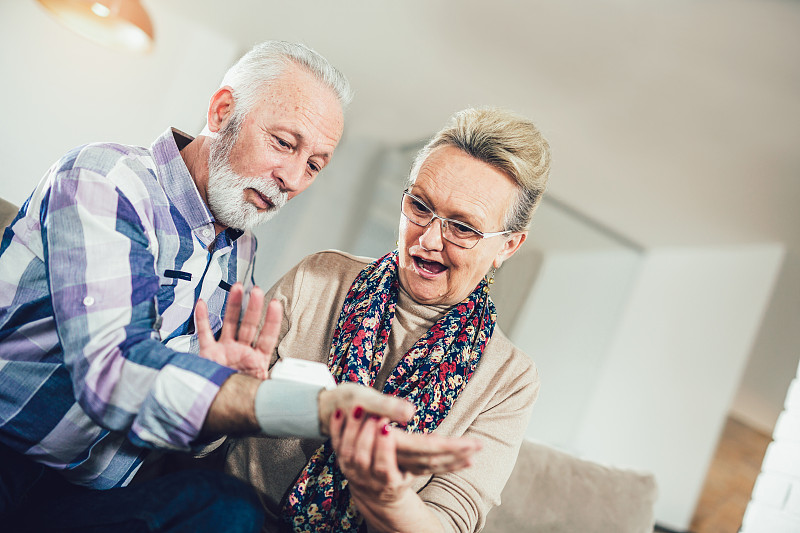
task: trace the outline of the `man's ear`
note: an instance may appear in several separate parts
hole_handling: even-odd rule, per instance
[[[507,239],[493,261],[494,268],[498,268],[518,250],[527,237],[527,232],[515,232]]]
[[[207,124],[210,131],[216,133],[221,129],[227,119],[231,116],[234,110],[234,100],[231,86],[224,86],[217,90],[212,96],[209,105],[207,116]]]

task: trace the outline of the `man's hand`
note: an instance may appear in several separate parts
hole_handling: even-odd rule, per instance
[[[264,292],[256,286],[251,290],[248,305],[243,318],[239,324],[244,290],[241,283],[237,283],[231,288],[219,341],[215,340],[209,324],[207,305],[200,299],[195,309],[195,323],[199,346],[199,352],[201,356],[262,380],[267,378],[270,359],[276,345],[281,323],[282,313],[281,304],[274,300],[268,306],[264,324],[259,334],[258,327],[263,306]]]
[[[320,434],[327,436],[331,435],[330,430],[331,418],[335,412],[349,413],[359,408],[361,412],[387,418],[392,421],[406,423],[413,415],[415,411],[414,405],[403,399],[393,396],[382,394],[372,388],[354,383],[349,382],[338,385],[335,389],[321,390],[318,397],[318,401],[320,425]]]

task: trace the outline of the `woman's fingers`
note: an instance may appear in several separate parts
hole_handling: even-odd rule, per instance
[[[334,389],[320,391],[319,404],[320,427],[323,435],[329,434],[329,420],[335,409],[341,409],[346,413],[351,413],[356,406],[360,406],[367,413],[386,417],[393,421],[406,422],[414,414],[414,405],[404,399],[380,393],[372,388],[362,385],[348,382],[339,385]]]
[[[330,428],[330,437],[334,450],[337,450],[337,455],[340,448],[341,440],[341,434],[344,428],[345,422],[345,417],[343,412],[341,409],[337,409],[331,416],[329,428]]]
[[[461,437],[443,437],[427,434],[411,434],[392,429],[395,434],[398,466],[401,470],[419,475],[427,475],[454,471],[470,466],[472,457],[481,447],[481,443],[476,439]]]
[[[351,467],[355,453],[358,435],[365,415],[364,408],[357,406],[344,414],[344,418],[343,427],[340,431],[340,435],[338,441],[338,445],[335,449],[340,462],[340,466],[345,470]]]
[[[377,479],[387,483],[401,475],[397,462],[396,445],[394,432],[389,425],[389,420],[384,418],[380,422],[373,434],[375,436],[372,466],[372,473]]]
[[[357,392],[359,404],[369,413],[386,417],[395,422],[406,423],[414,415],[415,409],[414,405],[410,402],[404,399],[397,397],[380,393],[368,387],[361,387]]]
[[[373,448],[376,432],[380,418],[376,416],[364,414],[364,419],[358,432],[354,446],[351,458],[352,463],[358,474],[367,476],[372,468],[373,458]]]

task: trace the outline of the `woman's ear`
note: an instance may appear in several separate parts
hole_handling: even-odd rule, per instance
[[[508,237],[502,247],[497,254],[493,262],[494,268],[498,268],[518,250],[527,237],[527,232],[515,232]]]
[[[224,86],[217,90],[212,96],[209,105],[207,116],[207,124],[209,131],[216,133],[221,129],[226,119],[233,113],[234,107],[234,100],[231,86]]]

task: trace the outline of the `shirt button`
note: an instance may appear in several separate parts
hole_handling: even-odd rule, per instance
[[[201,231],[202,235],[207,238],[211,236],[211,230],[206,228]]]
[[[93,305],[95,301],[94,298],[90,296],[86,296],[83,300],[83,304],[86,306],[91,306]]]

